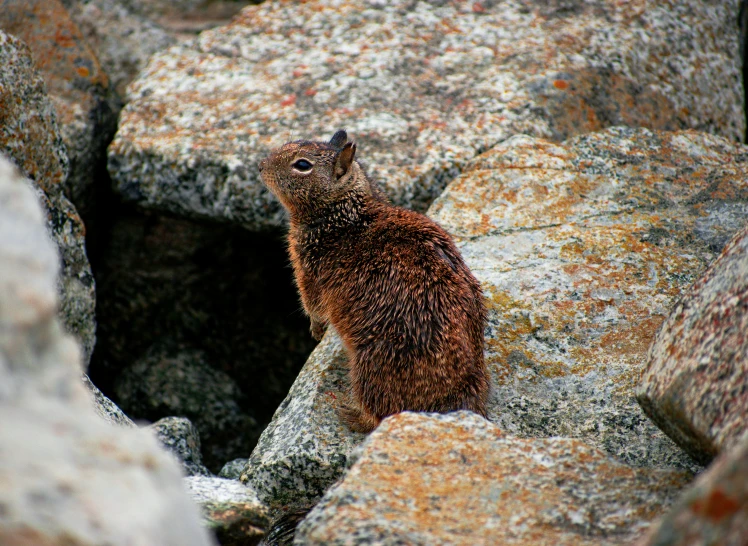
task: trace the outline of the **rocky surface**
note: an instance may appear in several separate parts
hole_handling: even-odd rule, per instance
[[[107,397],[91,382],[89,377],[84,374],[82,380],[92,396],[93,400],[93,406],[96,413],[107,422],[111,424],[132,428],[137,426],[116,404]]]
[[[78,338],[83,350],[83,362],[87,364],[94,346],[96,326],[94,313],[95,303],[94,278],[86,255],[83,224],[77,212],[65,195],[66,182],[69,166],[54,107],[47,95],[44,81],[33,65],[30,48],[18,39],[0,30],[0,104],[0,148],[43,193],[40,197],[47,211],[47,225],[59,250],[61,262],[61,274],[58,280],[60,298],[60,318],[65,327]]]
[[[24,41],[31,49],[34,64],[44,79],[58,118],[61,133],[70,163],[69,175],[64,182],[65,195],[80,209],[90,208],[94,184],[107,183],[102,174],[106,147],[114,134],[120,103],[110,87],[109,80],[99,64],[97,57],[91,50],[60,0],[26,0],[22,2],[4,2],[0,14],[0,28]]]
[[[665,129],[695,128],[734,139],[742,138],[744,126],[736,18],[737,2],[707,3],[691,0],[665,5],[654,0],[535,3],[527,2],[346,2],[319,0],[302,3],[269,2],[248,8],[229,25],[202,33],[196,40],[158,53],[130,88],[118,133],[109,151],[109,171],[122,198],[149,207],[185,215],[237,222],[256,230],[282,223],[281,208],[261,185],[255,163],[271,149],[292,138],[328,138],[342,126],[357,139],[364,156],[397,203],[423,210],[472,157],[519,132],[555,140],[617,124]]]
[[[241,405],[243,395],[234,381],[224,373],[209,366],[205,359],[205,355],[196,350],[185,350],[173,354],[154,351],[136,362],[122,373],[115,385],[115,392],[122,407],[132,415],[149,420],[157,420],[163,414],[187,417],[194,423],[203,441],[205,465],[218,472],[224,462],[251,450],[250,440],[245,432],[256,427],[256,421],[243,411]]]
[[[227,460],[248,456],[314,346],[307,319],[302,315],[281,235],[258,235],[239,229],[123,210],[115,219],[107,240],[96,255],[98,339],[99,343],[90,368],[91,379],[105,392],[110,394],[132,418],[153,421],[167,416],[182,415],[190,418],[200,431],[206,465],[216,473]],[[206,392],[192,371],[186,383],[181,377],[182,364],[170,370],[162,364],[159,371],[147,371],[147,363],[179,361],[186,353],[195,353],[203,362],[201,372],[224,409],[215,422],[223,420],[230,405],[236,413],[231,424],[212,433],[204,428],[211,418],[204,411]],[[126,370],[138,399],[119,390],[120,376]],[[158,373],[158,383],[170,396],[161,395],[147,383]],[[198,398],[188,408],[183,401],[195,392]],[[215,385],[227,379],[231,387]]]
[[[727,546],[743,546],[748,536],[748,434],[736,442],[734,446],[721,454],[657,524],[653,526],[648,535],[638,546],[675,546],[705,544],[711,544]]]
[[[420,544],[597,545],[630,544],[669,503],[688,478],[683,473],[646,469],[635,470],[578,441],[564,438],[522,439],[508,437],[484,419],[465,411],[445,415],[402,413],[388,419],[356,451],[344,480],[329,490],[298,528],[295,544],[305,545]]]
[[[112,86],[123,99],[126,94],[126,87],[146,65],[152,55],[174,44],[177,40],[159,25],[122,2],[114,0],[62,0],[73,19],[108,75]]]
[[[349,431],[339,420],[336,410],[336,402],[339,394],[347,389],[346,370],[346,358],[338,335],[331,329],[311,355],[270,424],[262,434],[245,467],[241,480],[257,492],[258,498],[269,507],[274,518],[283,514],[311,507],[344,470],[348,453],[364,436]]]
[[[247,458],[238,458],[233,460],[226,463],[221,469],[218,474],[219,477],[230,479],[239,480],[244,469],[247,463]]]
[[[234,480],[213,477],[196,476],[185,479],[190,497],[201,507],[205,524],[214,532],[222,546],[252,546],[261,540],[269,523],[268,510],[258,499],[253,491]]]
[[[166,417],[146,427],[153,432],[161,444],[179,459],[186,476],[213,476],[210,472],[202,463],[201,446],[199,434],[196,428],[186,417]]]
[[[663,132],[618,128],[573,138],[562,146],[520,135],[479,157],[430,208],[429,214],[454,235],[466,261],[481,282],[489,308],[486,355],[495,386],[489,415],[505,432],[525,437],[563,436],[580,439],[634,466],[664,466],[695,469],[689,458],[652,424],[635,401],[634,392],[651,340],[682,292],[695,281],[734,233],[748,223],[748,149],[717,137],[695,132]]]
[[[80,353],[73,338],[63,333],[56,316],[57,300],[56,280],[60,264],[53,244],[48,237],[43,213],[29,180],[24,180],[10,162],[0,158],[0,423],[0,507],[0,544],[88,545],[112,544],[212,545],[212,540],[200,526],[197,511],[184,492],[178,467],[146,432],[105,424],[91,407],[89,394],[80,380]]]
[[[637,389],[637,397],[645,412],[677,443],[699,460],[706,463],[734,443],[746,429],[748,421],[748,288],[748,227],[737,234],[719,257],[679,301],[659,332],[649,352],[647,364]],[[748,182],[743,190],[748,198]]]

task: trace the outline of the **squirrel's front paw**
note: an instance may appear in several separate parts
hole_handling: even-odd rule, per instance
[[[312,336],[315,340],[320,341],[324,335],[326,330],[326,326],[324,323],[316,321],[312,321],[310,327],[310,332]]]

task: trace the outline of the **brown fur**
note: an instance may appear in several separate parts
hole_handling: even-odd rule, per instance
[[[340,335],[349,356],[352,401],[341,410],[342,417],[355,431],[371,432],[385,416],[407,410],[441,412],[466,409],[485,416],[489,383],[483,355],[483,333],[487,315],[480,286],[469,270],[449,235],[433,221],[418,213],[391,205],[354,159],[356,148],[340,130],[329,143],[302,141],[286,143],[259,164],[263,181],[275,194],[290,213],[289,251],[303,306],[310,317],[312,335],[319,340],[327,324],[332,324]]]

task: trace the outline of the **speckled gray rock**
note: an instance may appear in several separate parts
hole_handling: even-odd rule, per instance
[[[344,479],[329,490],[298,528],[294,545],[408,544],[413,545],[447,544],[462,545],[489,544],[523,545],[602,545],[629,544],[669,503],[688,478],[684,473],[649,469],[633,469],[576,440],[560,438],[540,439],[520,439],[504,436],[499,429],[482,418],[466,411],[445,415],[402,413],[387,419],[353,454],[352,464]]]
[[[655,0],[620,3],[614,0],[574,1],[562,3],[494,2],[444,2],[316,0],[310,3],[270,2],[246,9],[230,25],[202,33],[195,41],[157,54],[130,88],[119,130],[109,151],[109,169],[117,189],[127,201],[180,214],[237,222],[254,229],[282,223],[282,210],[260,183],[256,163],[271,149],[292,138],[328,138],[342,126],[358,141],[360,152],[397,203],[423,210],[475,155],[519,132],[556,140],[616,124],[671,129],[693,127],[735,139],[743,138],[744,122],[736,18],[737,0],[713,3],[689,0],[665,5]]]
[[[247,458],[238,458],[224,464],[218,474],[219,477],[230,479],[239,480],[244,469],[247,464]]]
[[[485,353],[495,386],[489,416],[506,432],[524,437],[560,436],[578,438],[634,466],[655,466],[697,469],[693,462],[643,414],[633,395],[651,340],[682,291],[699,277],[730,237],[748,221],[748,148],[711,135],[694,132],[666,132],[617,128],[571,139],[564,146],[519,135],[481,156],[445,190],[428,213],[455,237],[465,260],[482,284],[490,312]]]
[[[647,364],[637,389],[637,398],[646,413],[677,443],[699,460],[706,463],[734,443],[748,427],[748,304],[748,227],[736,235],[720,256],[679,301],[657,335],[648,355]],[[748,195],[748,183],[744,192]]]
[[[30,47],[34,65],[44,79],[51,100],[58,118],[61,135],[66,147],[70,165],[69,173],[64,182],[64,193],[80,211],[91,207],[95,184],[104,182],[101,175],[107,145],[114,134],[120,105],[119,100],[112,91],[107,76],[101,68],[98,61],[60,0],[26,0],[22,2],[4,2],[0,15],[0,28],[22,40]]]
[[[346,374],[346,358],[338,335],[331,329],[311,355],[273,419],[261,436],[240,479],[256,491],[261,502],[269,506],[274,517],[293,511],[310,507],[319,499],[324,492],[343,472],[348,454],[354,445],[363,440],[363,435],[350,432],[339,420],[336,409],[336,401],[339,394],[347,389]]]
[[[0,157],[0,424],[0,507],[0,544],[27,544],[92,546],[106,543],[115,546],[150,544],[181,546],[213,544],[206,532],[200,526],[197,510],[185,494],[177,465],[146,432],[106,424],[91,408],[90,396],[80,379],[80,352],[73,338],[63,333],[56,317],[57,302],[56,279],[60,266],[55,249],[47,235],[43,213],[29,181],[22,179],[14,165]]]
[[[700,545],[745,546],[748,535],[748,433],[742,440],[738,440],[732,447],[721,454],[657,524],[653,525],[648,535],[638,546],[671,546]]]
[[[199,434],[196,428],[186,417],[165,417],[146,427],[154,433],[161,444],[178,458],[187,476],[213,476],[210,472],[202,463],[201,447]]]
[[[92,395],[93,401],[93,406],[96,413],[103,419],[110,424],[132,428],[137,426],[116,404],[107,397],[92,383],[87,375],[83,374],[82,381]]]
[[[243,432],[255,426],[255,421],[242,409],[243,395],[234,381],[224,373],[209,366],[203,353],[186,349],[173,354],[157,348],[125,370],[117,380],[114,391],[123,409],[138,418],[156,421],[163,416],[177,415],[189,418],[200,433],[205,464],[211,470],[218,471],[225,461],[240,455],[249,453],[251,449],[250,438]]]
[[[234,480],[213,477],[193,476],[185,479],[188,491],[193,500],[201,507],[205,524],[214,532],[222,546],[252,546],[261,540],[269,523],[268,510],[259,500],[253,490]]]
[[[85,251],[84,228],[78,213],[64,194],[68,171],[68,160],[60,133],[54,107],[47,95],[43,79],[34,68],[30,50],[24,43],[0,30],[0,104],[0,148],[44,194],[40,196],[47,211],[47,225],[60,252],[61,274],[59,278],[60,308],[60,319],[67,329],[78,338],[83,350],[84,364],[88,363],[95,341],[95,292],[94,281]]]
[[[146,65],[153,54],[174,44],[176,40],[155,22],[132,10],[122,2],[114,0],[63,0],[72,18],[76,23],[110,78],[113,87],[121,97],[125,97],[125,88]]]

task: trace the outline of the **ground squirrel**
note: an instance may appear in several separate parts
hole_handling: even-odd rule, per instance
[[[356,432],[372,431],[384,417],[404,410],[442,412],[466,409],[485,416],[489,382],[483,354],[483,333],[487,316],[480,285],[469,270],[447,232],[424,215],[389,204],[385,194],[368,178],[355,158],[356,145],[340,130],[328,142],[296,141],[283,145],[260,163],[261,179],[290,213],[289,252],[302,303],[310,318],[312,335],[319,340],[330,323],[339,333],[348,355],[351,390],[348,403],[341,408],[342,419]]]

